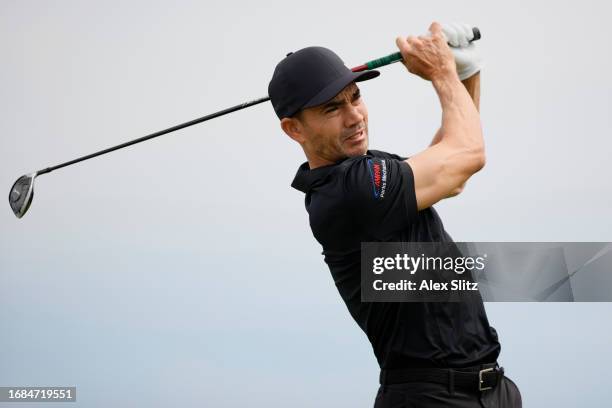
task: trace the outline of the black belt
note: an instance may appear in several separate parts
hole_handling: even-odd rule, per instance
[[[391,369],[381,370],[380,377],[380,384],[385,385],[412,382],[432,382],[446,385],[452,388],[456,387],[465,389],[482,391],[492,389],[500,382],[504,375],[504,371],[503,367],[499,367],[497,363],[490,363],[472,367],[460,368],[424,368],[402,369]]]

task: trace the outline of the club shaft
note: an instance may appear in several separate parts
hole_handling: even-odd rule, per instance
[[[86,160],[145,141],[169,133],[204,122],[208,120],[234,112],[255,105],[268,101],[270,98],[266,96],[261,98],[240,104],[181,124],[132,140],[85,156],[38,171],[37,175],[45,174],[57,169],[64,167]]]
[[[267,96],[227,108],[219,111],[169,128],[129,141],[76,159],[37,171],[35,175],[40,175],[83,161],[102,155],[142,142],[185,128],[240,110],[271,100],[269,96]],[[362,65],[357,66],[351,69],[353,72],[357,72],[374,69],[400,61],[402,57],[401,53],[395,52],[384,57],[372,60]],[[481,36],[480,31],[475,26],[473,29],[474,36],[472,41],[480,40]]]

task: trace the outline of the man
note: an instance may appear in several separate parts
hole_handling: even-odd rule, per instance
[[[323,245],[323,253],[339,291],[352,316],[368,336],[381,369],[380,384],[374,407],[521,407],[521,397],[518,389],[497,364],[500,347],[495,329],[489,326],[481,296],[457,303],[431,302],[409,303],[360,302],[360,243],[374,241],[453,242],[432,206],[440,200],[460,194],[467,180],[485,165],[484,145],[478,110],[480,61],[469,42],[473,34],[467,25],[442,26],[435,22],[430,25],[428,36],[397,38],[396,42],[408,71],[432,82],[442,107],[442,124],[428,149],[406,159],[394,154],[369,149],[368,113],[356,82],[378,77],[378,71],[352,73],[334,52],[321,47],[309,47],[290,54],[278,64],[269,85],[269,95],[283,131],[303,148],[307,161],[299,167],[292,186],[306,194],[305,202],[314,236]],[[446,41],[461,49],[456,59]],[[373,177],[375,167],[384,169],[384,177]]]

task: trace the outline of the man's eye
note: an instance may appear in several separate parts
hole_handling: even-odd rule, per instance
[[[333,111],[337,110],[337,107],[331,107],[330,109],[329,107],[326,111],[326,113],[329,113]]]

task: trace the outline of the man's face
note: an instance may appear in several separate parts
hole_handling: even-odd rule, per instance
[[[342,159],[366,154],[368,146],[368,115],[366,106],[361,98],[359,89],[355,83],[351,83],[331,100],[321,105],[303,110],[298,119],[302,126],[302,137],[299,141],[302,145],[309,160],[313,159],[325,162],[335,162]]]

